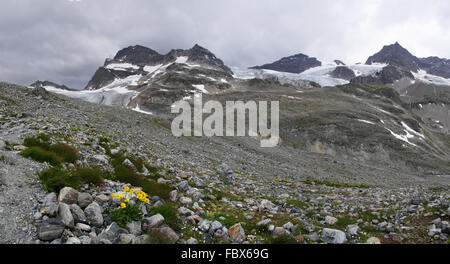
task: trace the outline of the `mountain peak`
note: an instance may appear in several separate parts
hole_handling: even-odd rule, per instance
[[[152,63],[161,59],[163,56],[154,50],[140,45],[133,45],[135,46],[130,46],[125,48],[118,51],[113,60],[114,61],[124,62],[128,62],[134,64],[143,64]]]
[[[279,60],[272,63],[261,65],[263,66],[254,66],[249,69],[265,69],[293,73],[300,73],[305,71],[311,68],[320,66],[323,64],[314,57],[310,57],[302,53],[300,53],[290,56],[284,57]]]
[[[397,42],[393,44],[389,45],[385,45],[379,52],[368,58],[366,64],[370,65],[374,63],[385,63],[394,66],[400,67],[415,72],[419,70],[418,58],[411,54],[408,50],[403,47]]]

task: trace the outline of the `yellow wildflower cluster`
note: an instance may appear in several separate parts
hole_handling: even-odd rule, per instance
[[[150,202],[146,193],[142,191],[137,191],[134,189],[127,186],[125,186],[124,189],[125,195],[123,195],[119,193],[111,193],[112,198],[113,197],[116,197],[117,199],[122,200],[123,198],[123,202],[120,205],[121,208],[126,208],[126,203],[128,203],[129,202],[131,198],[135,197],[141,202],[149,204]]]

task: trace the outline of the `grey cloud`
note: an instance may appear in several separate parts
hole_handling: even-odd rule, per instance
[[[164,53],[173,48],[189,48],[197,43],[209,49],[229,65],[243,67],[266,63],[288,55],[303,53],[326,60],[340,59],[349,62],[364,62],[368,56],[376,52],[384,45],[398,41],[413,53],[419,56],[437,55],[443,57],[450,57],[450,37],[448,30],[450,5],[449,1],[435,1],[429,4],[423,1],[355,0],[316,1],[300,0],[283,0],[279,1],[257,0],[238,1],[184,0],[82,0],[78,2],[63,0],[2,0],[0,11],[0,80],[27,85],[37,79],[47,79],[81,89],[106,57],[112,57],[121,48],[131,45],[140,44]]]

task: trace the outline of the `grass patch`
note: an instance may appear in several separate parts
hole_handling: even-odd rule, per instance
[[[23,157],[30,158],[36,161],[41,162],[47,162],[52,165],[56,166],[60,165],[63,161],[61,157],[60,157],[54,153],[44,149],[40,147],[34,146],[35,147],[30,147],[22,151],[21,154]]]
[[[58,144],[51,145],[49,150],[54,153],[60,157],[66,162],[71,163],[75,163],[77,159],[78,161],[79,156],[78,152],[75,149],[68,145],[67,144],[57,143]]]
[[[59,192],[61,188],[67,187],[71,187],[75,189],[79,189],[83,184],[92,184],[97,185],[101,184],[103,179],[107,175],[97,168],[78,168],[72,171],[66,171],[59,167],[53,167],[48,169],[41,171],[38,175],[45,189],[50,192]]]
[[[150,179],[148,179],[143,176],[138,174],[130,168],[124,165],[118,160],[113,160],[113,166],[115,171],[112,177],[116,180],[133,185],[134,186],[138,186],[142,187],[144,191],[150,195],[156,195],[164,199],[169,199],[169,194],[172,190],[168,185],[164,184],[160,184]]]
[[[352,184],[346,183],[334,182],[326,180],[321,180],[309,178],[308,180],[302,181],[304,184],[313,185],[311,184],[321,185],[325,185],[330,187],[343,188],[361,188],[363,189],[372,188],[373,186],[365,184]]]

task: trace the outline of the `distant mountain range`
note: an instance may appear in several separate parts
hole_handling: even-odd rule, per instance
[[[365,64],[346,64],[338,59],[328,64],[303,54],[298,54],[286,57],[274,62],[246,69],[236,68],[232,70],[210,51],[198,45],[186,50],[174,49],[164,55],[149,48],[137,45],[122,49],[111,59],[106,59],[103,65],[96,71],[83,91],[75,91],[65,86],[46,81],[32,83],[32,87],[40,86],[50,91],[96,103],[124,107],[147,114],[168,114],[173,103],[179,100],[191,100],[196,93],[210,94],[219,94],[229,91],[253,89],[273,90],[276,84],[293,86],[303,89],[350,84],[359,85],[364,84],[388,85],[398,92],[403,101],[415,107],[416,114],[430,120],[429,124],[446,130],[447,125],[442,126],[442,122],[449,123],[450,81],[450,60],[435,57],[419,58],[413,55],[399,44],[395,43],[384,47],[378,52],[368,58]],[[437,124],[434,116],[440,116]],[[256,78],[264,81],[255,81]],[[428,109],[423,105],[432,107]]]

